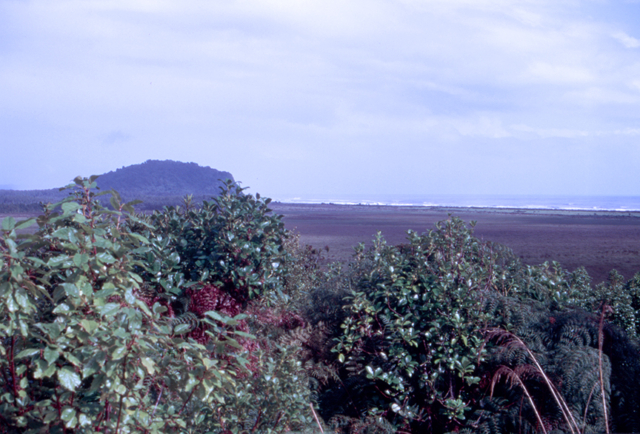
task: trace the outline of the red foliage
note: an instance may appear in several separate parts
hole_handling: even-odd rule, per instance
[[[199,289],[187,288],[186,293],[190,300],[189,310],[194,313],[202,318],[207,311],[216,311],[232,317],[237,316],[240,312],[240,304],[230,295],[214,285],[206,284]]]
[[[190,331],[187,335],[188,338],[192,338],[193,339],[200,344],[204,345],[209,341],[210,337],[205,332],[207,328],[204,326],[200,326]]]
[[[277,327],[287,331],[295,329],[299,327],[305,327],[306,323],[302,317],[290,311],[277,310],[270,308],[266,308],[258,309],[250,306],[248,313],[256,318],[259,323]]]
[[[195,314],[200,318],[204,318],[206,311],[215,311],[228,316],[234,317],[240,313],[240,304],[232,297],[218,287],[210,284],[205,284],[198,288],[188,288],[185,292],[190,299],[189,307],[189,311]],[[205,332],[207,330],[206,326],[200,326],[191,331],[187,336],[204,345],[208,342],[210,338]],[[246,330],[246,325],[242,323],[238,326],[238,330]]]

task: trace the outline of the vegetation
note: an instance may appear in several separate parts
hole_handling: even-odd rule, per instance
[[[271,213],[268,199],[245,194],[232,180],[223,185],[218,196],[199,205],[186,198],[181,206],[168,206],[149,215],[136,214],[133,202],[124,203],[116,191],[97,192],[96,178],[76,179],[59,202],[46,206],[41,217],[18,223],[10,216],[1,223],[0,254],[0,433],[228,433],[292,431],[362,433],[392,432],[543,433],[631,432],[640,430],[639,397],[634,384],[640,372],[640,275],[626,283],[613,271],[608,282],[593,288],[584,269],[569,273],[556,262],[527,267],[506,247],[476,239],[472,226],[453,216],[423,235],[409,231],[406,244],[391,247],[379,233],[370,248],[358,246],[349,265],[325,264],[320,251],[299,244],[296,236],[286,231],[280,217]],[[33,235],[16,234],[29,225],[38,225]]]

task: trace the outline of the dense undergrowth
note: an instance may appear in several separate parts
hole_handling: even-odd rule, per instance
[[[38,219],[17,223],[11,217],[2,221],[0,244],[0,433],[267,433],[271,432],[426,433],[571,433],[640,431],[640,397],[634,383],[640,372],[640,275],[627,282],[613,271],[608,282],[594,287],[583,268],[569,273],[556,262],[533,266],[524,265],[507,247],[475,239],[472,227],[454,216],[424,234],[409,232],[405,245],[389,246],[379,234],[371,247],[357,246],[351,263],[325,265],[320,251],[300,244],[268,207],[270,200],[245,194],[237,185],[228,183],[219,196],[194,208],[189,202],[147,215],[136,214],[132,203],[122,204],[117,192],[97,192],[94,179],[76,179],[66,200],[46,208]],[[38,224],[34,234],[16,234],[30,224]],[[110,207],[101,206],[103,194],[111,196]]]

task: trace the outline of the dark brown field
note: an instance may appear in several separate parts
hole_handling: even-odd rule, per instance
[[[404,242],[407,230],[412,229],[420,233],[434,228],[435,223],[448,218],[448,214],[452,213],[466,221],[476,220],[475,234],[480,238],[507,245],[527,264],[536,265],[546,261],[556,260],[569,270],[584,266],[596,284],[605,280],[610,269],[616,269],[628,279],[640,270],[640,217],[625,213],[605,212],[597,213],[577,212],[470,209],[445,209],[410,207],[287,204],[273,203],[272,207],[276,213],[283,215],[286,227],[297,231],[301,237],[301,242],[319,248],[329,246],[328,259],[345,261],[350,257],[354,246],[361,242],[369,242],[377,231],[381,231],[390,245]]]

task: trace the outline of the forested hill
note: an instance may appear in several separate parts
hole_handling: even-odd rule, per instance
[[[148,160],[146,162],[121,168],[102,175],[95,181],[102,190],[114,189],[124,196],[183,196],[189,194],[196,196],[216,196],[225,179],[234,180],[233,176],[229,173],[216,170],[209,167],[202,167],[195,163],[185,163],[168,160],[164,161],[154,160]]]
[[[124,200],[128,201],[136,199],[142,200],[143,204],[136,206],[140,210],[148,210],[161,208],[166,205],[180,205],[185,195],[193,195],[195,203],[218,195],[224,180],[235,180],[229,172],[220,171],[193,163],[186,163],[169,160],[162,161],[156,160],[148,160],[143,163],[124,167],[99,176],[96,181],[99,188],[103,191],[113,189],[119,192]],[[55,203],[67,195],[68,191],[61,191],[57,188],[42,190],[0,190],[0,213],[38,212],[42,210],[40,203]]]

